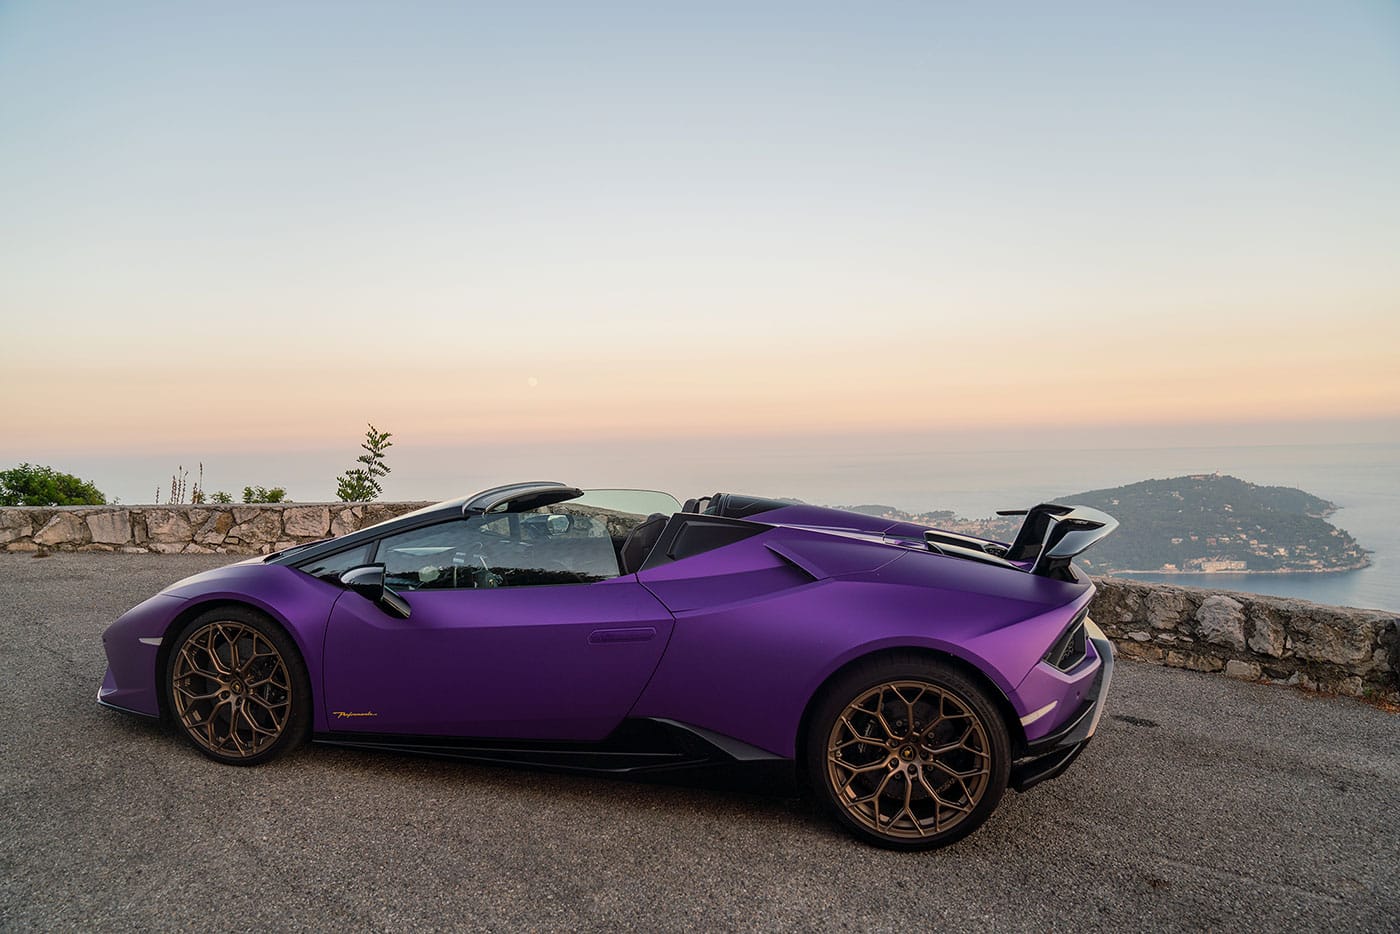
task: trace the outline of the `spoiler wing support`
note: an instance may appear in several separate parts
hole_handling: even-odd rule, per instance
[[[1042,503],[1025,512],[1026,517],[1006,555],[1009,561],[1032,562],[1031,574],[1063,579],[1068,573],[1072,559],[1112,533],[1118,526],[1118,521],[1104,512],[1089,507]],[[1009,510],[1001,514],[1017,514]]]

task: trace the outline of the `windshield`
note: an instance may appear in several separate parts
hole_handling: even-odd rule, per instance
[[[583,496],[570,501],[571,505],[580,506],[638,516],[641,520],[652,514],[658,513],[668,516],[681,511],[681,504],[675,497],[667,493],[656,491],[617,489],[585,490]]]

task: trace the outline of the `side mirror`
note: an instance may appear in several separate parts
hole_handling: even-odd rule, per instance
[[[411,608],[405,599],[385,585],[385,564],[372,564],[351,569],[340,575],[340,581],[345,587],[372,602],[391,615],[404,619],[410,616]]]

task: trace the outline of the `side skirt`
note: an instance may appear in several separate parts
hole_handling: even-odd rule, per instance
[[[609,737],[597,743],[576,743],[339,732],[314,734],[313,741],[322,744],[558,771],[660,779],[670,775],[689,775],[740,770],[760,774],[791,772],[794,762],[717,733],[669,720],[642,719],[625,721]]]

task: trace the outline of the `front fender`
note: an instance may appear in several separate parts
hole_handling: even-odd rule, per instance
[[[161,665],[177,632],[191,619],[213,606],[234,603],[249,606],[267,615],[289,634],[305,662],[315,697],[322,682],[325,631],[331,608],[342,590],[285,566],[243,563],[212,571],[181,581],[127,612],[104,632],[103,640],[110,667],[98,699],[109,705],[152,716],[159,714]],[[314,729],[325,729],[325,714],[313,700]]]

